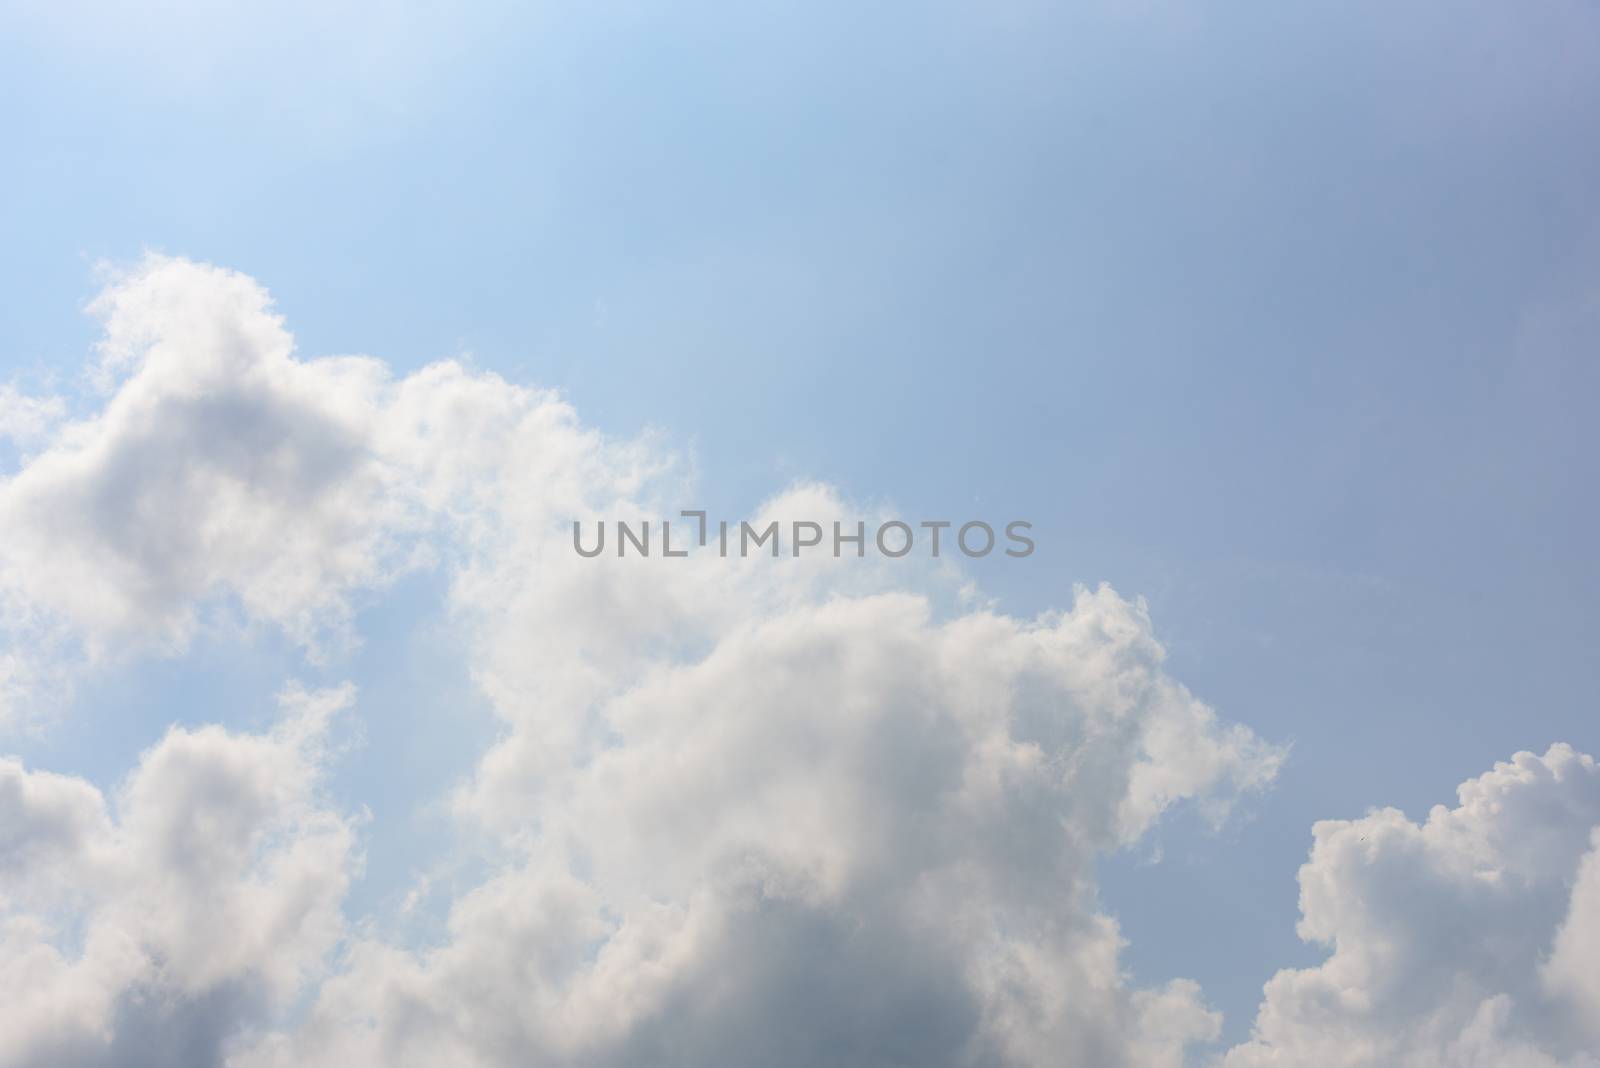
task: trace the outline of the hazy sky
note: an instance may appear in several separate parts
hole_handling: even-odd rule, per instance
[[[42,990],[34,1023],[0,1023],[0,1063],[399,1063],[385,1022],[365,1046],[328,1020],[413,1009],[417,1063],[508,1064],[531,1048],[583,1064],[707,1063],[705,1049],[742,1050],[748,1064],[1034,1063],[1067,1041],[1084,1064],[1243,1064],[1401,1064],[1590,1064],[1564,1010],[1597,990],[1561,970],[1600,929],[1595,770],[1597,735],[1600,433],[1600,10],[1590,3],[662,5],[274,5],[224,12],[177,0],[134,12],[83,4],[0,3],[0,287],[0,672],[0,751],[18,758],[0,792],[0,990]],[[779,496],[788,509],[1035,524],[1030,558],[794,576],[582,569],[552,533],[575,514],[702,507],[738,520]],[[263,944],[307,930],[299,955],[221,962],[122,920],[127,902],[90,900],[57,930],[29,896],[110,870],[215,920],[227,871],[260,898],[294,872],[323,871],[314,922],[263,921]],[[280,844],[280,860],[197,860],[193,900],[167,883],[160,782],[184,782],[184,759],[200,770],[186,805],[270,778],[223,837]],[[1054,766],[1104,758],[1106,774],[923,823],[957,781],[972,787],[990,728]],[[1370,985],[1385,971],[1468,1000],[1372,1011],[1339,1030],[1307,1005],[1399,1004]],[[497,929],[561,960],[526,994],[475,954]],[[1006,931],[1009,949],[907,935],[918,908]],[[683,775],[747,761],[784,788],[726,779],[678,804],[656,759]],[[1094,750],[1098,718],[1135,690],[1142,742]],[[567,1020],[508,1024],[462,975]],[[1297,884],[1317,823],[1388,807],[1327,846]],[[102,927],[166,965],[152,978],[86,935]],[[1084,1011],[1008,1008],[1005,977]],[[727,887],[740,863],[764,873],[755,906]],[[931,620],[873,599],[882,589],[927,597]],[[864,650],[842,666],[805,643],[807,635]],[[359,1011],[350,991],[416,973]],[[983,877],[959,892],[934,876],[966,865]],[[797,726],[753,734],[739,707]],[[1312,992],[1262,989],[1294,967]],[[550,949],[539,922],[588,948]],[[1030,953],[1077,968],[1031,974]],[[1480,931],[1483,956],[1447,948]]]

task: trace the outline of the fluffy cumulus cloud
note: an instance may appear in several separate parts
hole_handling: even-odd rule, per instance
[[[613,449],[600,464],[570,410],[550,393],[519,389],[447,362],[395,382],[379,360],[357,357],[296,360],[292,340],[261,286],[242,274],[154,256],[116,281],[90,306],[106,326],[93,376],[106,396],[87,418],[65,421],[56,403],[9,392],[2,398],[9,423],[32,432],[32,452],[20,470],[0,482],[0,623],[16,652],[0,661],[0,718],[15,717],[70,669],[132,651],[179,652],[201,625],[264,625],[280,630],[316,656],[349,642],[353,598],[428,560],[442,530],[468,545],[488,514],[482,495],[518,466],[540,486],[542,507],[572,509],[582,491],[599,495],[631,477],[629,449]]]
[[[1419,1068],[1550,1068],[1600,1065],[1600,985],[1596,982],[1600,924],[1600,770],[1592,759],[1558,744],[1541,756],[1524,752],[1460,787],[1457,807],[1437,806],[1420,825],[1389,808],[1360,819],[1317,823],[1311,857],[1301,871],[1301,936],[1333,948],[1328,960],[1313,969],[1282,971],[1267,984],[1252,1041],[1230,1052],[1226,1068],[1291,1065],[1363,1068],[1397,1065]]]
[[[1224,721],[1169,676],[1143,606],[1106,589],[1076,591],[1068,608],[1023,621],[994,611],[940,563],[849,559],[581,559],[570,547],[572,519],[660,517],[691,498],[658,442],[611,440],[584,427],[560,399],[448,360],[397,378],[377,359],[301,357],[261,286],[236,272],[155,257],[115,280],[92,308],[105,322],[91,412],[10,396],[30,441],[18,470],[0,481],[0,693],[25,720],[46,682],[131,655],[178,655],[203,628],[280,632],[312,657],[335,658],[355,639],[355,611],[408,569],[437,568],[473,675],[503,728],[450,800],[466,841],[482,842],[488,877],[442,904],[444,931],[417,944],[340,909],[357,861],[357,823],[323,796],[326,720],[351,694],[289,692],[281,724],[263,734],[173,729],[114,792],[11,762],[0,764],[0,1064],[377,1065],[1184,1065],[1221,1025],[1192,981],[1133,986],[1119,965],[1120,932],[1097,900],[1096,858],[1137,839],[1174,804],[1195,804],[1214,819],[1275,776],[1283,752]],[[1320,828],[1305,885],[1306,935],[1338,946],[1327,966],[1274,979],[1252,1043],[1228,1055],[1236,1064],[1388,1064],[1408,1056],[1574,1058],[1595,992],[1584,963],[1596,943],[1593,765],[1562,749],[1497,770],[1420,829],[1393,813]],[[859,512],[825,486],[798,485],[761,506],[770,517],[849,520]]]
[[[1219,1024],[1191,982],[1135,990],[1118,969],[1119,931],[1095,901],[1095,856],[1139,836],[1169,805],[1196,798],[1215,808],[1271,779],[1282,753],[1214,714],[1166,675],[1145,611],[1108,590],[1079,592],[1071,609],[1026,622],[987,611],[941,570],[835,560],[583,560],[570,550],[571,519],[661,514],[661,496],[678,488],[669,458],[651,441],[613,442],[585,429],[559,399],[447,361],[398,379],[372,358],[301,359],[262,287],[235,272],[155,257],[115,281],[93,307],[106,324],[95,376],[105,393],[90,415],[41,425],[31,454],[0,486],[0,599],[20,668],[89,670],[106,657],[176,653],[204,626],[274,627],[316,655],[336,655],[359,601],[410,567],[441,567],[476,676],[506,727],[455,800],[460,820],[485,829],[498,873],[448,905],[448,936],[425,949],[388,942],[335,910],[352,863],[351,823],[315,800],[322,753],[303,716],[267,737],[176,731],[143,758],[114,814],[91,785],[8,764],[4,884],[10,989],[0,1062],[295,1064],[747,1064],[1038,1063],[1071,1053],[1086,1063],[1174,1064]],[[827,487],[801,485],[767,503],[765,512],[823,519],[850,511]]]
[[[376,945],[357,946],[350,969],[325,989],[303,1031],[268,1045],[248,1064],[772,1064],[1172,1064],[1219,1025],[1190,983],[1133,991],[1119,978],[1117,927],[1095,908],[1094,855],[1136,835],[1170,802],[1228,784],[1251,786],[1270,773],[1277,754],[1241,730],[1222,728],[1208,710],[1164,675],[1143,614],[1105,590],[1081,595],[1072,611],[1029,623],[979,612],[938,623],[923,598],[886,594],[793,608],[728,636],[694,662],[657,666],[594,710],[605,740],[540,786],[526,859],[454,906],[449,944],[413,959]]]
[[[220,1064],[224,1040],[244,1022],[270,1019],[321,965],[341,931],[340,907],[355,860],[355,830],[320,800],[321,739],[329,719],[351,696],[343,691],[285,693],[283,719],[269,734],[237,736],[215,727],[171,731],[145,754],[112,801],[84,780],[28,769],[15,760],[0,760],[0,1039],[0,1064],[35,1066]]]

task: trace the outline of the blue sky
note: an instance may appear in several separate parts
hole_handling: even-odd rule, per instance
[[[303,356],[372,353],[403,374],[445,357],[565,396],[585,423],[623,440],[652,428],[691,457],[697,505],[739,517],[792,481],[816,479],[910,517],[1031,519],[1039,552],[969,565],[1004,612],[1023,617],[1069,604],[1075,582],[1145,598],[1171,674],[1224,717],[1292,750],[1273,784],[1217,831],[1186,809],[1100,862],[1099,898],[1129,941],[1122,962],[1141,984],[1191,976],[1223,1015],[1222,1046],[1245,1041],[1267,978],[1326,955],[1296,937],[1297,882],[1315,823],[1393,804],[1417,820],[1499,759],[1561,741],[1595,752],[1600,528],[1595,402],[1600,398],[1600,69],[1596,11],[1583,5],[1114,4],[621,6],[320,11],[311,5],[207,13],[173,2],[136,16],[75,5],[9,4],[0,45],[0,109],[5,141],[0,369],[22,389],[66,395],[75,412],[99,404],[81,376],[100,328],[82,306],[102,286],[96,267],[161,252],[242,271],[270,288]],[[439,801],[497,731],[440,617],[443,580],[422,576],[359,600],[361,650],[315,664],[291,640],[202,637],[180,655],[123,662],[84,681],[59,725],[6,738],[3,750],[109,788],[168,722],[259,724],[285,676],[361,687],[366,743],[332,774],[335,795],[375,811],[354,910],[387,900],[451,838]]]

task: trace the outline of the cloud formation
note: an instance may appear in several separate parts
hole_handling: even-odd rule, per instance
[[[251,1020],[265,1020],[316,974],[341,933],[340,906],[356,861],[354,826],[328,808],[320,796],[322,740],[329,717],[350,702],[351,691],[286,692],[283,718],[269,734],[234,735],[217,728],[174,729],[145,753],[112,802],[84,780],[28,770],[15,760],[0,760],[0,1001],[7,1006],[0,1027],[0,1064],[72,1067],[222,1064],[223,1041]]]
[[[1252,1041],[1228,1053],[1226,1068],[1289,1064],[1341,1068],[1487,1066],[1546,1068],[1600,1065],[1595,1056],[1600,999],[1595,980],[1596,926],[1600,919],[1600,853],[1600,770],[1591,758],[1555,744],[1542,756],[1524,752],[1460,787],[1457,807],[1436,806],[1420,825],[1393,809],[1378,810],[1359,820],[1318,822],[1311,857],[1301,871],[1301,937],[1333,948],[1328,960],[1316,968],[1282,971],[1268,983]]]
[[[594,438],[578,428],[570,410],[550,393],[513,388],[492,375],[472,375],[456,363],[441,363],[395,383],[382,362],[362,356],[296,360],[292,340],[262,286],[238,273],[173,258],[151,257],[116,280],[90,307],[106,327],[94,376],[106,392],[103,405],[83,419],[45,424],[32,416],[59,411],[48,402],[10,392],[4,398],[10,421],[33,433],[35,449],[18,472],[0,483],[0,623],[19,652],[0,664],[0,694],[13,714],[76,666],[131,652],[180,653],[200,625],[230,621],[275,627],[317,656],[348,644],[354,597],[430,559],[439,544],[468,545],[489,510],[486,465],[508,480],[522,463],[549,508],[574,507],[577,485],[601,495],[628,466],[620,455],[605,466],[584,462]],[[429,542],[424,536],[448,529],[450,537]]]
[[[1065,1057],[1075,1063],[1179,1065],[1186,1044],[1214,1037],[1219,1022],[1189,982],[1137,991],[1121,980],[1116,924],[1097,910],[1094,856],[1138,835],[1172,801],[1268,778],[1279,755],[1241,729],[1229,729],[1160,671],[1160,651],[1140,610],[1105,590],[1081,594],[1072,611],[1028,624],[980,612],[939,624],[922,598],[887,594],[798,608],[726,639],[695,662],[657,665],[639,685],[601,703],[596,713],[607,739],[591,755],[541,784],[524,861],[454,905],[448,945],[417,958],[367,943],[356,948],[350,970],[325,988],[308,1027],[250,1064],[685,1064],[1039,1064]],[[422,1041],[414,1030],[420,1006],[430,1020]]]
[[[1118,969],[1119,933],[1095,901],[1094,857],[1136,837],[1171,804],[1199,797],[1216,806],[1271,779],[1282,753],[1216,716],[1166,675],[1143,608],[1107,590],[1079,592],[1072,610],[1025,622],[968,605],[950,575],[855,562],[686,560],[646,571],[570,553],[566,526],[574,516],[660,513],[671,462],[652,442],[611,442],[582,427],[561,400],[446,361],[397,380],[372,358],[301,359],[263,289],[241,274],[154,257],[116,281],[92,307],[106,322],[97,375],[107,394],[98,412],[57,426],[0,493],[7,538],[0,577],[16,647],[45,660],[73,642],[95,658],[180,651],[198,628],[227,618],[276,628],[318,653],[348,628],[356,598],[411,566],[442,565],[475,673],[506,727],[457,801],[461,818],[490,833],[501,872],[450,905],[448,940],[420,951],[342,925],[333,908],[351,865],[350,823],[314,805],[314,730],[267,738],[178,730],[143,759],[118,820],[89,784],[10,766],[16,815],[8,820],[7,915],[19,941],[4,959],[27,1010],[7,1017],[6,1060],[176,1057],[182,1063],[522,1064],[532,1055],[572,1064],[703,1063],[730,1055],[750,1064],[1029,1063],[1067,1047],[1098,1063],[1172,1064],[1218,1026],[1193,983],[1134,990]],[[826,486],[795,486],[765,507],[824,519],[847,508]],[[53,892],[105,885],[107,898],[73,903],[58,927],[41,918]],[[270,1009],[309,983],[304,1019],[269,1027]],[[194,1026],[193,1055],[154,1043]],[[342,935],[340,965],[324,976],[313,965]],[[97,864],[138,873],[106,881]],[[72,945],[71,930],[112,931]]]
[[[1278,773],[1284,751],[1218,716],[1167,674],[1145,607],[1106,588],[1075,591],[1069,608],[1024,621],[986,607],[944,563],[876,560],[579,559],[570,549],[572,519],[662,516],[689,503],[669,452],[652,440],[614,441],[583,426],[561,398],[447,360],[398,378],[372,357],[301,358],[263,288],[245,275],[155,256],[115,280],[93,307],[106,324],[96,373],[104,403],[83,419],[13,397],[15,411],[46,411],[20,470],[0,483],[0,623],[8,639],[0,691],[26,707],[43,680],[128,655],[176,655],[205,627],[273,628],[321,658],[353,642],[356,608],[409,568],[438,568],[471,671],[503,727],[453,799],[455,815],[484,847],[491,875],[447,903],[443,937],[412,945],[340,907],[359,860],[356,822],[324,797],[326,721],[353,693],[288,691],[280,725],[263,734],[175,728],[146,754],[114,797],[80,780],[0,762],[0,994],[0,1065],[638,1065],[1183,1065],[1221,1023],[1192,981],[1136,987],[1119,966],[1120,932],[1097,898],[1096,858],[1138,839],[1174,804],[1197,804],[1215,820]],[[1251,1042],[1227,1054],[1227,1064],[1581,1064],[1600,880],[1591,834],[1600,821],[1593,762],[1560,747],[1498,767],[1419,827],[1393,811],[1319,827],[1302,880],[1305,937],[1337,946],[1327,965],[1272,980]],[[850,519],[858,511],[826,486],[797,485],[762,505],[762,516]]]

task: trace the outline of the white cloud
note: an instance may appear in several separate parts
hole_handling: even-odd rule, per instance
[[[111,806],[96,788],[81,780],[23,769],[16,761],[0,762],[0,999],[0,1064],[24,1066],[220,1064],[222,1042],[241,1025],[281,1007],[317,969],[342,929],[339,909],[353,866],[353,827],[320,800],[321,739],[328,717],[351,699],[347,690],[285,694],[285,717],[270,734],[230,734],[215,727],[172,731],[142,757]]]
[[[1524,752],[1460,787],[1458,807],[1437,806],[1420,825],[1393,809],[1375,811],[1360,820],[1318,822],[1310,860],[1301,870],[1301,937],[1333,947],[1329,959],[1316,968],[1282,971],[1268,983],[1252,1041],[1228,1053],[1227,1068],[1267,1065],[1316,1065],[1324,1068],[1595,1065],[1593,1021],[1600,1018],[1594,979],[1594,930],[1600,913],[1594,833],[1600,821],[1600,771],[1591,758],[1558,744],[1542,756]]]
[[[181,648],[199,625],[231,611],[322,650],[348,627],[358,596],[418,562],[442,564],[471,669],[505,726],[457,800],[460,819],[490,835],[499,873],[450,904],[448,938],[425,951],[388,943],[362,928],[300,1018],[269,1019],[333,942],[351,847],[349,826],[315,800],[316,730],[307,727],[262,737],[177,731],[143,759],[115,820],[86,785],[20,771],[19,870],[10,889],[16,944],[4,952],[24,1008],[0,1027],[15,1064],[47,1048],[88,1062],[194,1028],[200,1063],[327,1065],[994,1064],[1176,1065],[1219,1024],[1192,982],[1136,989],[1119,968],[1120,933],[1096,901],[1095,857],[1139,837],[1171,804],[1195,800],[1220,815],[1233,795],[1267,783],[1283,755],[1242,727],[1226,725],[1166,673],[1144,608],[1107,589],[1077,591],[1071,609],[1029,621],[969,607],[956,574],[908,561],[580,559],[570,550],[571,519],[657,516],[685,505],[669,458],[655,443],[605,441],[555,397],[443,362],[397,380],[372,358],[299,360],[264,291],[249,278],[180,260],[152,258],[114,284],[95,306],[106,322],[103,409],[52,431],[40,452],[0,488],[0,589],[16,634],[67,634],[95,656]],[[73,958],[47,934],[50,886],[102,887],[76,914],[100,936]],[[828,520],[854,511],[825,486],[795,486],[762,507],[774,516]]]
[[[152,260],[96,302],[106,322],[104,371],[118,388],[100,413],[60,428],[43,451],[0,486],[0,523],[9,533],[0,549],[0,586],[12,601],[72,627],[94,653],[119,641],[181,648],[193,630],[196,610],[221,593],[236,596],[250,615],[282,625],[303,641],[314,638],[319,622],[339,623],[347,612],[343,598],[355,583],[377,581],[385,569],[384,532],[383,466],[367,449],[363,431],[383,370],[370,360],[300,362],[291,359],[291,342],[258,286],[238,274],[172,260]]]
[[[1600,935],[1600,826],[1591,832],[1590,849],[1580,865],[1572,892],[1567,915],[1557,935],[1551,956],[1542,973],[1546,988],[1572,1013],[1589,1039],[1600,1046]]]
[[[1159,671],[1160,653],[1141,612],[1106,589],[1080,593],[1074,610],[1030,624],[984,613],[937,623],[922,598],[900,595],[839,599],[785,612],[723,638],[704,658],[655,665],[637,685],[598,703],[595,750],[537,785],[521,820],[528,842],[524,861],[455,904],[446,946],[417,958],[372,943],[358,948],[348,972],[326,986],[307,1029],[265,1047],[246,1064],[788,1064],[1173,1064],[1219,1026],[1192,983],[1140,992],[1121,979],[1117,926],[1097,910],[1093,858],[1139,833],[1170,800],[1267,776],[1279,754],[1250,737],[1218,729],[1210,712]],[[1178,760],[1164,739],[1175,732],[1196,741],[1196,766],[1175,777],[1146,774]]]
[[[1220,819],[1233,796],[1269,782],[1283,753],[1215,715],[1167,675],[1144,608],[1106,589],[1077,591],[1071,609],[1024,621],[973,604],[954,571],[908,561],[579,559],[569,549],[571,518],[659,516],[691,503],[658,442],[612,442],[583,427],[559,398],[445,361],[398,379],[373,358],[299,359],[265,292],[250,278],[181,260],[149,258],[101,297],[103,407],[81,420],[9,397],[32,451],[0,486],[1,695],[20,703],[97,657],[181,651],[197,628],[232,618],[279,629],[314,653],[337,652],[363,595],[412,566],[442,566],[471,670],[505,727],[456,798],[462,826],[485,832],[496,874],[449,903],[446,936],[424,949],[386,941],[368,921],[347,928],[338,910],[357,861],[353,826],[321,797],[323,727],[350,693],[288,693],[285,719],[266,735],[175,729],[148,752],[111,801],[88,782],[0,762],[0,1064],[350,1065],[919,1064],[1180,1066],[1220,1025],[1191,981],[1135,988],[1119,968],[1120,934],[1097,900],[1095,858],[1136,839],[1174,803],[1196,803]],[[1332,949],[1320,967],[1282,972],[1269,983],[1251,1041],[1225,1054],[1227,1066],[1590,1066],[1600,999],[1591,964],[1600,946],[1600,775],[1591,759],[1559,746],[1497,766],[1417,825],[1391,809],[1320,825],[1301,877],[1302,936]],[[800,485],[773,497],[762,514],[827,520],[857,511],[824,486]]]
[[[120,278],[91,306],[106,324],[98,375],[109,394],[103,407],[84,419],[58,424],[18,472],[0,483],[0,622],[14,651],[0,661],[0,700],[15,718],[79,663],[131,651],[181,652],[206,619],[267,623],[318,654],[348,642],[355,596],[428,559],[423,533],[447,527],[466,546],[479,534],[494,476],[537,480],[548,506],[572,506],[575,485],[598,492],[611,485],[584,456],[598,440],[578,429],[569,409],[548,393],[519,389],[446,361],[394,383],[381,362],[361,356],[300,360],[264,289],[243,275],[178,259],[152,257]],[[627,470],[618,459],[602,473]]]

